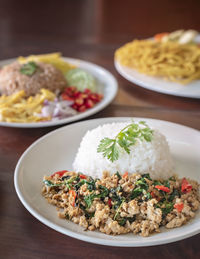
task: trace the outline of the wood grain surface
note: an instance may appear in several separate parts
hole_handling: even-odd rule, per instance
[[[157,0],[118,0],[36,0],[32,1],[18,0],[0,0],[0,60],[23,55],[46,53],[58,51],[62,52],[64,56],[82,59],[93,62],[106,68],[116,76],[119,84],[119,92],[112,104],[102,111],[88,119],[104,117],[135,116],[161,119],[183,124],[200,130],[200,101],[194,99],[177,97],[158,93],[146,90],[123,79],[116,71],[113,64],[113,57],[115,49],[134,38],[148,38],[158,32],[171,31],[182,28],[187,29],[193,28],[200,31],[200,1],[196,0],[165,0],[161,1]],[[91,244],[61,234],[47,227],[34,218],[21,204],[15,192],[13,181],[15,167],[18,160],[27,147],[40,137],[57,128],[25,129],[20,129],[1,127],[0,134],[0,258],[108,258],[167,258],[200,258],[200,234],[178,242],[154,247],[126,248],[109,247]]]

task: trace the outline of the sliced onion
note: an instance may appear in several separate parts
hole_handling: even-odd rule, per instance
[[[52,116],[54,109],[55,108],[49,105],[47,105],[43,107],[42,110],[42,115],[43,117],[47,117]]]
[[[43,103],[45,105],[49,105],[49,102],[46,98]]]
[[[64,100],[60,101],[56,98],[53,102],[46,100],[44,101],[44,105],[42,109],[41,116],[44,117],[52,117],[52,119],[56,120],[65,118],[71,116],[75,115],[77,112],[69,106],[73,104],[73,101],[68,101]]]

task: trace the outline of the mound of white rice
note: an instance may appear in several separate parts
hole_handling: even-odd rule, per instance
[[[151,179],[166,179],[173,175],[173,164],[168,144],[164,135],[162,135],[159,131],[154,129],[153,133],[153,137],[151,142],[137,140],[136,144],[130,147],[130,155],[122,149],[120,149],[119,159],[113,162],[112,162],[106,158],[104,158],[102,153],[97,153],[97,148],[101,140],[106,137],[113,138],[127,125],[131,123],[129,122],[125,123],[118,123],[106,124],[98,127],[86,133],[81,142],[73,164],[73,167],[76,172],[81,172],[85,174],[89,175],[93,177],[101,178],[103,171],[108,171],[112,174],[115,174],[118,170],[122,175],[124,172],[135,173],[141,173],[139,174],[150,173]]]

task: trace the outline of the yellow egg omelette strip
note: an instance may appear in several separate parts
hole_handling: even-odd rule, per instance
[[[19,62],[19,63],[23,64],[31,61],[40,62],[51,64],[57,68],[57,69],[61,70],[61,72],[65,73],[69,71],[69,70],[74,68],[77,67],[67,62],[62,59],[61,53],[49,53],[51,54],[35,55],[31,55],[27,57],[20,57],[17,59]]]
[[[1,96],[0,99],[0,121],[9,122],[16,122],[25,123],[42,121],[51,119],[50,117],[46,118],[42,117],[36,114],[40,114],[43,106],[44,100],[46,100],[53,101],[56,97],[56,95],[52,92],[46,89],[41,89],[39,93],[37,95],[26,98],[25,96],[25,92],[21,91],[9,96]]]

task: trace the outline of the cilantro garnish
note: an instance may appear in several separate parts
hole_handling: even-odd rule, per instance
[[[31,61],[32,62],[29,62],[23,65],[20,70],[21,74],[28,75],[28,76],[32,76],[36,71],[39,67],[38,66],[35,62]]]
[[[113,162],[119,158],[120,149],[121,149],[125,150],[129,155],[130,151],[130,146],[134,145],[138,139],[149,142],[152,140],[153,132],[147,125],[145,121],[139,121],[141,122],[137,123],[132,122],[132,123],[128,125],[119,132],[114,139],[108,138],[107,137],[101,140],[96,152],[103,153],[103,156],[108,158],[111,162]]]

